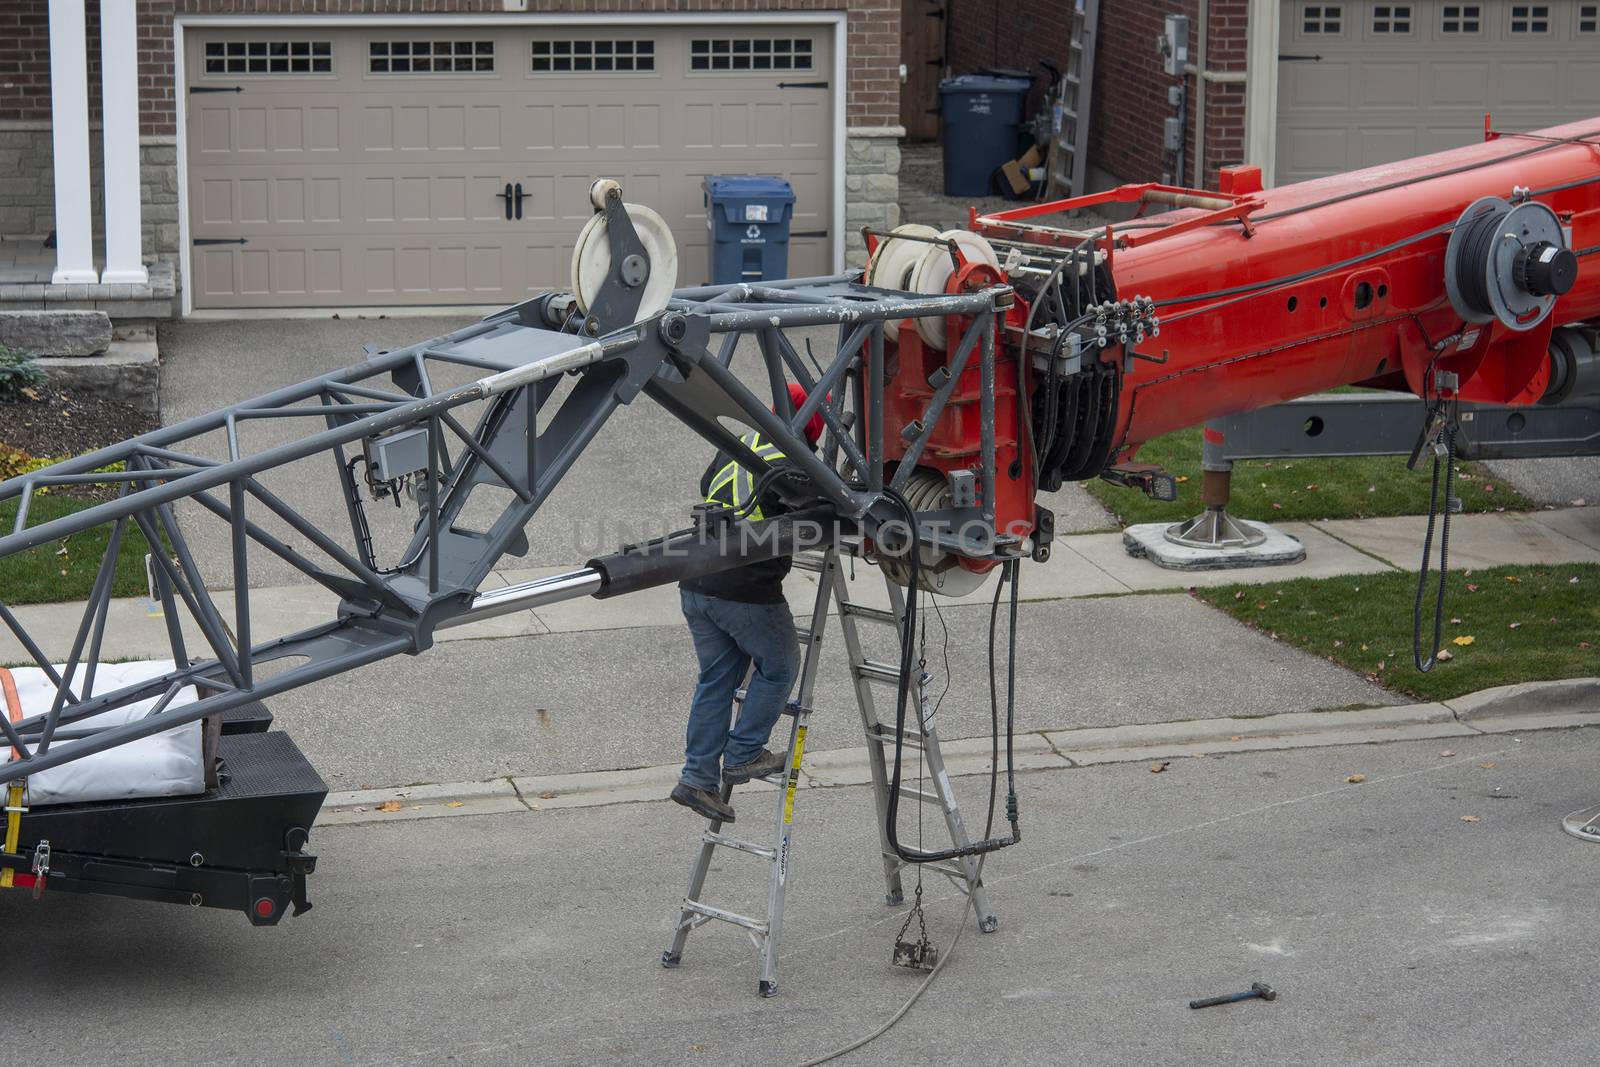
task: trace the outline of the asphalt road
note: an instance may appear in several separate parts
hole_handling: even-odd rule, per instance
[[[841,1063],[1384,1065],[1575,1064],[1593,1062],[1600,1026],[1588,1002],[1600,969],[1593,891],[1600,850],[1559,833],[1558,817],[1595,799],[1597,730],[1466,739],[1443,759],[1438,742],[1356,746],[1180,760],[1158,776],[1139,763],[1023,775],[1024,844],[992,856],[985,877],[1002,924],[994,935],[964,934],[947,969],[896,1030]],[[875,1028],[904,1002],[919,979],[887,962],[905,911],[885,907],[865,789],[802,791],[777,999],[755,997],[755,958],[741,933],[718,925],[693,934],[681,970],[658,967],[699,822],[666,802],[328,829],[316,834],[315,910],[276,929],[251,929],[242,916],[105,899],[0,894],[0,926],[13,934],[5,1033],[20,1058],[78,1065],[525,1065],[797,1063]],[[721,903],[749,907],[761,890],[760,861],[735,855],[712,874]],[[928,888],[931,935],[948,952],[962,902],[936,879]],[[1190,998],[1246,988],[1255,980],[1273,985],[1281,998],[1191,1012]],[[970,798],[984,782],[967,778],[958,787]]]

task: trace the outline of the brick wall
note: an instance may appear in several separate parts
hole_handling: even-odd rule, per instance
[[[1243,160],[1245,87],[1241,84],[1215,84],[1190,76],[1184,174],[1174,173],[1174,155],[1162,148],[1163,119],[1175,113],[1167,98],[1168,88],[1179,80],[1165,74],[1155,46],[1167,14],[1187,14],[1191,18],[1190,59],[1195,60],[1198,35],[1196,0],[1101,0],[1100,28],[1090,134],[1090,163],[1122,181],[1157,181],[1163,173],[1171,174],[1176,184],[1191,184],[1194,154],[1193,121],[1198,91],[1207,93],[1205,186],[1215,188],[1217,168]],[[1245,67],[1248,0],[1210,0],[1207,66],[1214,71],[1243,71]]]
[[[878,126],[898,123],[899,0],[529,0],[531,12],[619,12],[726,11],[735,19],[738,12],[777,10],[845,10],[849,11],[847,112],[850,125]],[[398,13],[503,12],[503,0],[138,0],[141,133],[147,136],[172,136],[175,132],[174,75],[172,24],[174,14],[319,13]],[[0,121],[49,121],[48,0],[5,0],[0,5]],[[98,116],[98,4],[89,4],[90,108]]]
[[[1030,115],[1043,104],[1048,81],[1040,64],[1046,60],[1062,70],[1066,66],[1074,16],[1072,0],[950,0],[946,57],[952,73],[961,75],[992,67],[1026,69],[1038,76],[1028,99],[1025,115]]]

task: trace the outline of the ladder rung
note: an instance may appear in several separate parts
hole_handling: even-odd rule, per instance
[[[901,620],[894,612],[858,604],[851,602],[846,602],[842,609],[846,614],[870,621],[880,622],[898,627],[901,625]]]
[[[770,861],[776,854],[774,849],[711,831],[706,831],[702,840],[708,843],[760,856]]]
[[[867,739],[885,744],[893,744],[902,732],[879,722],[873,731],[867,733]],[[911,734],[905,734],[902,742],[905,747],[920,750],[924,748],[923,740],[928,736],[925,732],[918,731]]]
[[[754,919],[733,912],[707,905],[691,899],[684,899],[682,910],[705,916],[710,919],[723,921],[765,934],[769,927],[767,922]]]
[[[901,682],[903,675],[898,667],[885,664],[875,661],[865,660],[852,666],[860,677],[881,681],[889,682],[897,685]]]
[[[925,803],[942,805],[943,799],[936,794],[903,786],[899,790],[901,796],[909,799],[913,799]]]

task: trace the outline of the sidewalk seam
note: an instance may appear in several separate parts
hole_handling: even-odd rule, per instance
[[[1332,521],[1347,521],[1345,520],[1324,520],[1309,520],[1308,525],[1341,544],[1360,554],[1380,563],[1391,570],[1406,573],[1401,567],[1391,561],[1352,542],[1327,529],[1323,524]]]

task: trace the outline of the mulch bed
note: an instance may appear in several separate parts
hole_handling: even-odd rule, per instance
[[[110,445],[158,428],[159,421],[133,406],[98,397],[45,387],[34,389],[40,399],[0,403],[0,444],[39,458],[64,458]]]

